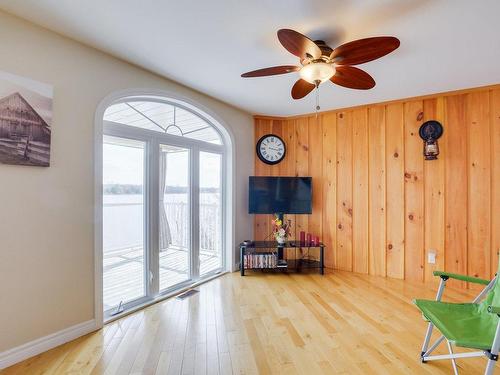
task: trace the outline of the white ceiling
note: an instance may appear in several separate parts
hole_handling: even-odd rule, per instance
[[[320,97],[322,110],[332,109],[482,85],[500,83],[500,1],[496,0],[203,0],[23,0],[0,0],[0,8],[181,83],[252,113],[275,115],[291,115],[313,112],[315,104],[314,94],[298,101],[291,99],[290,90],[299,73],[264,78],[242,79],[239,74],[251,70],[280,64],[296,64],[298,59],[286,51],[277,40],[276,31],[281,28],[292,28],[314,39],[324,39],[333,47],[345,42],[369,36],[392,35],[401,39],[401,47],[390,55],[360,66],[375,78],[378,86],[368,91],[351,90],[327,83],[321,86]]]

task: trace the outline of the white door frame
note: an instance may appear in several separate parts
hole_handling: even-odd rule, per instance
[[[147,136],[149,131],[119,124],[106,123],[106,133],[111,135],[122,136],[138,139],[147,138],[149,147],[154,148],[154,143],[158,147],[158,142],[151,142],[152,137],[159,142],[164,141],[169,144],[183,146],[188,145],[198,156],[200,151],[216,152],[222,154],[223,165],[222,174],[223,182],[222,186],[223,234],[223,271],[234,271],[235,205],[235,199],[234,188],[235,184],[234,161],[235,152],[234,147],[234,138],[228,126],[214,113],[202,105],[190,99],[168,91],[155,89],[139,89],[117,91],[105,97],[99,104],[96,111],[94,121],[94,262],[94,313],[97,326],[102,327],[104,322],[103,311],[103,285],[102,281],[103,273],[102,260],[103,256],[102,241],[102,206],[103,202],[102,185],[103,152],[102,150],[104,130],[104,113],[109,106],[125,100],[141,100],[165,102],[176,105],[196,114],[214,127],[222,137],[223,145],[215,145],[183,137],[151,131],[151,137]],[[148,219],[155,220],[153,213],[149,212]],[[157,234],[150,233],[148,237],[154,239]],[[109,133],[115,133],[119,126],[119,135]],[[150,159],[150,152],[145,156]],[[150,183],[150,189],[154,183]],[[149,194],[154,193],[148,190]],[[190,159],[194,159],[192,154]]]

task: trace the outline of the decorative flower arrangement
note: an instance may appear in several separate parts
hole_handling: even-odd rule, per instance
[[[291,232],[291,221],[289,220],[284,223],[283,222],[279,217],[278,215],[275,215],[275,217],[272,221],[273,230],[272,233],[278,243],[282,244],[286,242],[287,237],[290,236]]]

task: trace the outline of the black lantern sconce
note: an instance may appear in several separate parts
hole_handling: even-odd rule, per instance
[[[442,136],[443,132],[443,127],[438,121],[432,120],[423,123],[419,130],[419,134],[424,142],[423,153],[425,160],[436,160],[439,154],[438,139]]]

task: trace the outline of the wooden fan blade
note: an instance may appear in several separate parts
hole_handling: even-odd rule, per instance
[[[388,54],[398,48],[400,44],[399,38],[391,37],[373,37],[354,41],[344,44],[334,49],[329,57],[338,65],[356,65],[368,62],[379,58]]]
[[[375,85],[375,81],[369,74],[362,70],[354,67],[348,66],[337,66],[335,75],[330,78],[331,82],[341,86],[353,89],[358,89],[365,90],[373,88]]]
[[[280,29],[277,33],[279,40],[283,47],[296,56],[302,59],[308,57],[308,56],[317,59],[321,57],[322,53],[321,49],[311,40],[302,34],[296,31],[289,29]]]
[[[302,79],[299,79],[294,85],[292,88],[291,93],[293,99],[300,99],[304,97],[310,93],[316,86]]]
[[[270,76],[275,75],[284,74],[297,71],[301,68],[297,66],[288,65],[284,65],[286,66],[278,66],[265,68],[252,71],[242,74],[241,77],[253,77]]]

